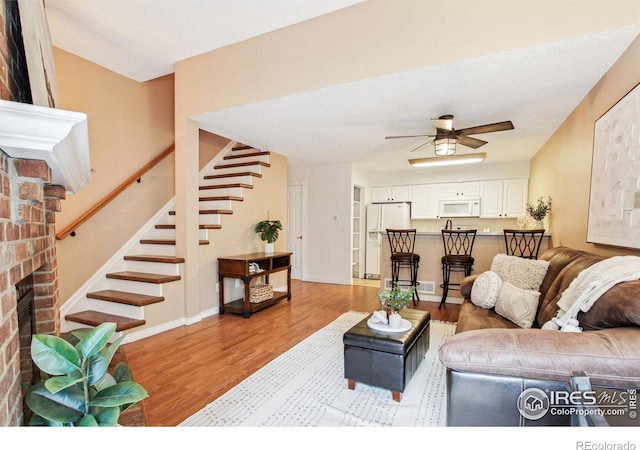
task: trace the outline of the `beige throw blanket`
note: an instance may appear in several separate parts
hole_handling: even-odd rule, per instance
[[[563,293],[558,303],[558,313],[555,317],[543,325],[542,329],[551,329],[577,332],[582,331],[577,320],[577,316],[580,311],[587,312],[592,306],[605,292],[618,283],[640,279],[640,257],[634,256],[615,256],[596,263],[580,272]]]

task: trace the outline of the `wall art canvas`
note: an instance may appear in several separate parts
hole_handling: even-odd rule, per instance
[[[640,249],[640,83],[595,122],[591,183],[587,237],[587,242],[636,249]]]

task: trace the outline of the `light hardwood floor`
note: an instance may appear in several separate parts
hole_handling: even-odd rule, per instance
[[[132,370],[135,380],[148,391],[149,397],[142,402],[147,426],[175,426],[217,398],[270,361],[347,311],[375,311],[380,305],[377,296],[378,288],[369,286],[352,286],[305,282],[292,280],[292,301],[282,301],[245,319],[240,315],[230,313],[209,317],[194,325],[180,327],[161,334],[122,346],[123,354]],[[430,311],[432,320],[457,321],[460,305],[448,304],[439,310],[437,302],[421,301],[413,308]]]

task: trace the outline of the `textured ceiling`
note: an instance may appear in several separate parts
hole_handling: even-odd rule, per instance
[[[408,158],[433,156],[433,147],[428,145],[417,151],[411,150],[432,138],[415,138],[396,140],[384,140],[387,135],[433,134],[431,119],[453,113],[455,129],[511,120],[516,129],[474,136],[490,142],[477,150],[458,145],[458,154],[487,151],[486,163],[529,160],[625,50],[638,33],[638,29],[630,28],[584,36],[517,50],[399,73],[201,115],[197,117],[203,129],[264,149],[277,149],[288,156],[291,165],[356,162],[366,169],[386,171],[408,169]]]
[[[174,72],[175,62],[241,41],[358,3],[364,0],[112,0],[46,0],[46,12],[54,46],[93,62],[137,81],[145,81]]]
[[[457,153],[488,152],[485,164],[513,161],[528,161],[551,135],[638,35],[640,29],[636,26],[549,42],[545,44],[432,66],[204,114],[196,117],[204,130],[260,148],[270,149],[288,156],[290,165],[345,163],[354,163],[371,170],[408,170],[408,158],[433,156],[432,147],[428,145],[415,152],[410,151],[430,138],[384,140],[386,135],[429,134],[434,131],[430,119],[446,114],[454,115],[454,127],[458,129],[507,120],[514,122],[515,130],[474,136],[490,142],[477,151],[459,145]],[[335,0],[45,0],[53,45],[133,79],[143,81],[173,72],[174,62],[349,6],[361,1]]]

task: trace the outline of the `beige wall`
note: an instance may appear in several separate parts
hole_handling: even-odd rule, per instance
[[[91,173],[91,182],[76,194],[70,194],[62,203],[62,211],[56,215],[56,232],[83,214],[124,181],[174,142],[173,101],[173,76],[166,76],[144,83],[138,83],[64,51],[54,47],[60,108],[88,114]],[[78,289],[145,223],[174,196],[174,156],[170,155],[142,178],[142,182],[133,184],[105,208],[76,230],[76,235],[57,242],[59,269],[60,297],[64,302]]]
[[[636,38],[630,47],[570,115],[562,125],[532,159],[529,192],[530,199],[548,195],[552,196],[552,211],[548,219],[548,228],[552,232],[554,246],[563,245],[607,256],[622,254],[633,254],[640,255],[640,251],[590,244],[586,242],[594,129],[594,122],[636,85],[640,82],[640,38]]]

